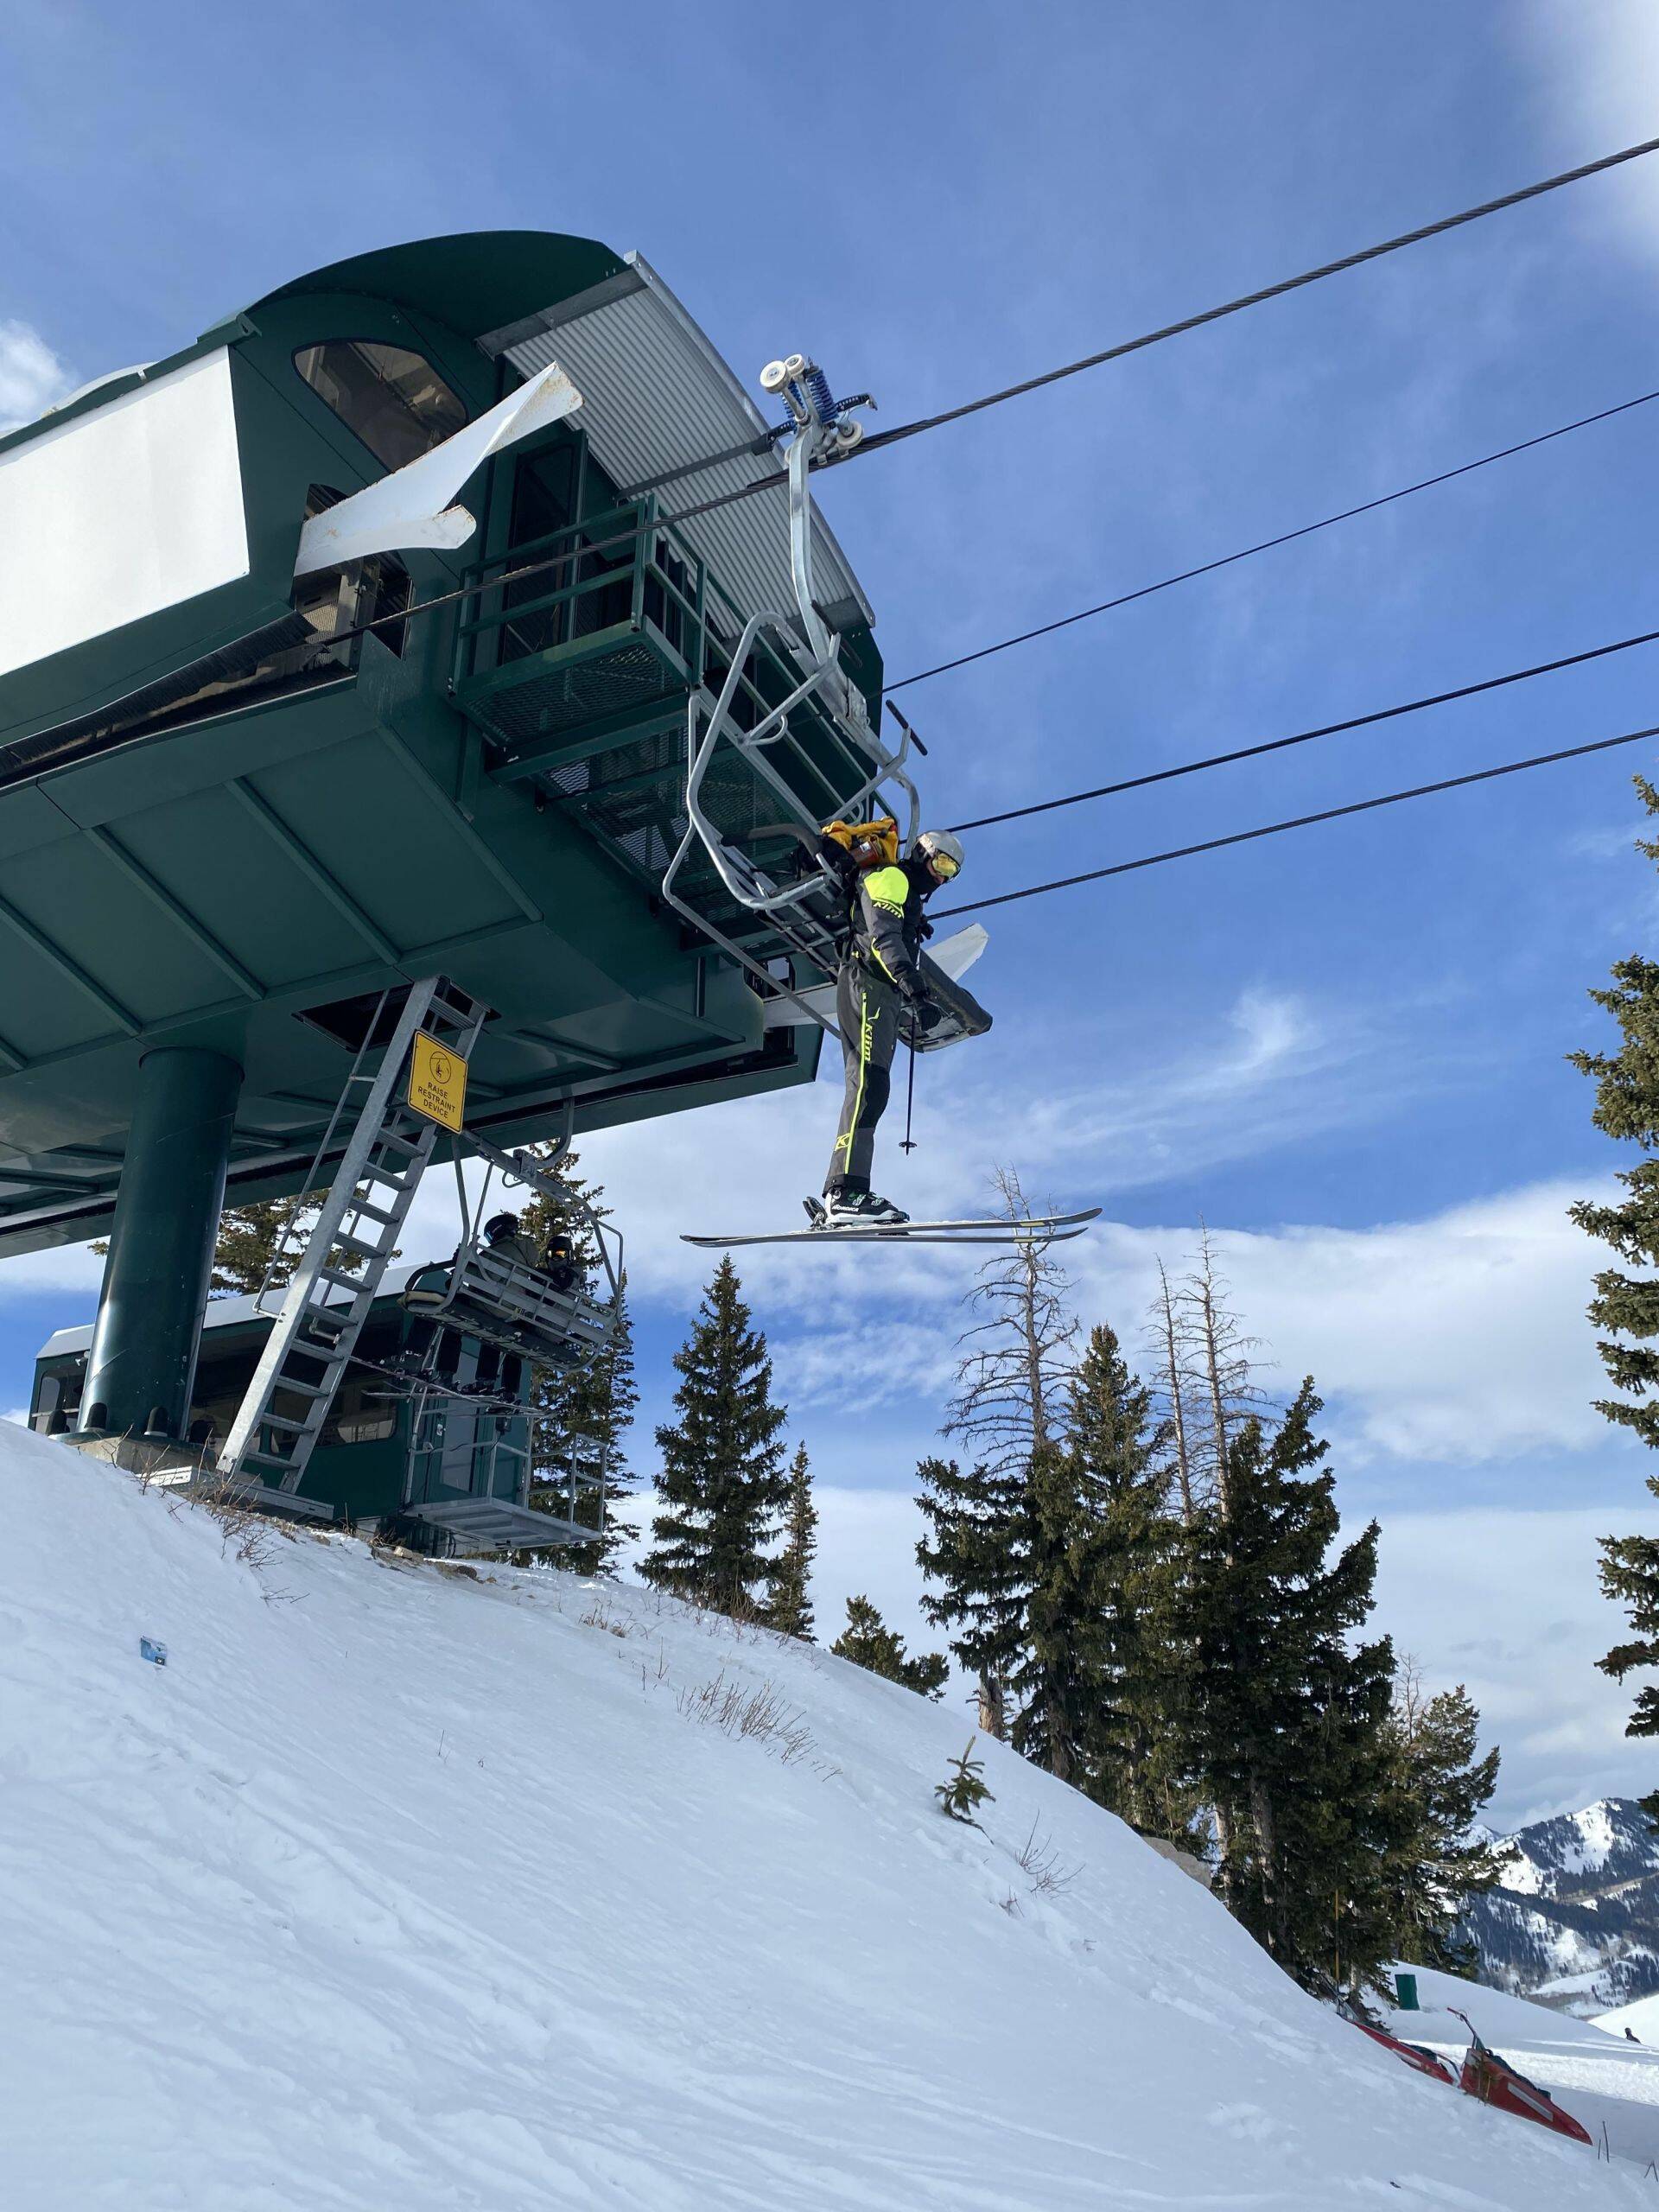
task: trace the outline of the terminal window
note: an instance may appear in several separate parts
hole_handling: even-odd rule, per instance
[[[467,420],[466,405],[427,359],[409,349],[368,340],[332,340],[300,348],[293,357],[298,374],[390,471],[417,459],[458,430]]]

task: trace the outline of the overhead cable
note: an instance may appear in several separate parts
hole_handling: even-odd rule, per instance
[[[835,467],[1139,351],[1471,222],[1659,150],[1659,137],[1638,143],[1404,233],[1070,363],[936,414],[868,435],[838,459],[820,467]],[[335,644],[556,568],[571,555],[552,556],[412,605],[396,616],[381,617],[338,634]],[[671,528],[788,483],[787,470],[779,469],[658,519],[654,527]],[[582,549],[586,554],[604,551],[636,540],[638,529],[594,541]]]
[[[1518,760],[1204,841],[940,910],[935,919],[973,912],[1263,838],[1566,760],[1576,759],[1659,736],[1659,724],[1618,736]]]
[[[867,435],[852,454],[867,454],[982,411],[1236,314],[1658,150],[1659,137],[1641,143],[1423,226],[1051,370],[928,416]]]
[[[1659,390],[1652,391],[1312,522],[1215,558],[896,680],[884,687],[884,696],[993,656],[1286,544],[1531,449],[1581,429],[1599,423],[1659,398]]]
[[[1499,689],[1659,641],[1659,629],[1511,671],[1274,739],[1143,773],[1103,785],[1034,803],[948,826],[957,834],[1038,815],[1093,799],[1117,794],[1301,745],[1320,738],[1369,726]]]

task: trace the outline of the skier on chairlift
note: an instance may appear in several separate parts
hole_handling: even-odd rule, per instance
[[[906,1224],[910,1216],[871,1190],[874,1131],[889,1097],[892,1065],[902,1033],[913,1041],[935,1026],[941,1013],[931,1000],[919,961],[921,946],[932,930],[923,912],[925,898],[959,874],[964,858],[960,841],[948,830],[923,830],[909,856],[899,858],[897,824],[883,820],[855,825],[830,823],[820,836],[819,853],[846,898],[836,988],[836,1020],[842,1041],[845,1075],[843,1102],[822,1200],[804,1201],[813,1228]]]
[[[494,1255],[549,1278],[557,1290],[567,1291],[575,1283],[577,1274],[571,1236],[561,1230],[550,1230],[539,1243],[525,1227],[518,1215],[504,1211],[491,1217],[483,1226],[485,1246]]]

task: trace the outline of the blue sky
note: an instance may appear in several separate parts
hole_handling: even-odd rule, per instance
[[[794,38],[787,10],[714,0],[701,7],[429,6],[278,35],[270,10],[23,3],[0,21],[0,411],[28,416],[68,383],[177,347],[225,309],[325,260],[395,238],[502,225],[570,230],[646,252],[742,374],[798,346],[902,421],[1652,133],[1658,41],[1647,10],[1605,0],[1474,10],[1214,5],[841,6],[817,47]],[[1562,1212],[1618,1164],[1563,1054],[1604,1034],[1584,992],[1659,922],[1629,779],[1648,747],[1000,910],[974,986],[998,1016],[989,1039],[923,1067],[918,1153],[887,1181],[913,1209],[971,1205],[999,1159],[1060,1201],[1104,1203],[1109,1225],[1077,1251],[1081,1310],[1136,1336],[1154,1256],[1179,1266],[1203,1217],[1283,1383],[1311,1368],[1325,1390],[1345,1511],[1383,1517],[1383,1612],[1435,1681],[1467,1678],[1507,1753],[1502,1818],[1652,1783],[1651,1758],[1620,1739],[1624,1700],[1589,1668],[1618,1626],[1593,1591],[1593,1535],[1641,1520],[1644,1464],[1588,1410],[1599,1378],[1582,1311],[1597,1255]],[[1659,164],[1594,181],[877,457],[837,476],[823,501],[874,601],[893,677],[1659,385]],[[947,821],[1335,718],[1650,627],[1659,405],[904,695],[931,746],[929,810]],[[826,1492],[825,1613],[856,1586],[909,1617],[910,1478],[945,1392],[960,1262],[816,1255],[768,1259],[745,1272]],[[1653,647],[1460,707],[975,837],[963,891],[995,891],[1653,721]],[[825,1090],[621,1134],[591,1148],[633,1236],[647,1394],[659,1405],[699,1274],[677,1231],[764,1223],[817,1183],[832,1102]],[[0,1407],[20,1404],[37,1341],[91,1306],[87,1262],[71,1255],[0,1268]]]

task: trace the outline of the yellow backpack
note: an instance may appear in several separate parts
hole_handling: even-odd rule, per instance
[[[884,817],[857,824],[837,821],[823,825],[823,835],[847,852],[866,868],[893,865],[899,858],[899,833],[896,820]]]

